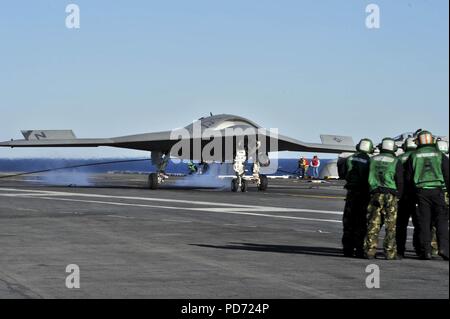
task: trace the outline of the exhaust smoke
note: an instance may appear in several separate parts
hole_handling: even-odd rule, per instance
[[[220,164],[218,163],[210,163],[206,172],[191,174],[193,175],[187,175],[181,179],[175,181],[173,185],[176,187],[199,188],[215,188],[222,189],[230,187],[231,179],[227,178],[219,178],[220,175],[235,175],[232,173],[232,165],[227,163]]]
[[[94,184],[90,182],[90,178],[91,173],[79,169],[75,169],[68,171],[54,171],[48,172],[38,177],[38,181],[46,185],[53,186],[69,186],[73,187],[80,186],[91,186]]]

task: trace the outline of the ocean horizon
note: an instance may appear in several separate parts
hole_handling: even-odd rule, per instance
[[[150,173],[155,171],[155,167],[151,163],[151,159],[139,158],[125,158],[110,157],[106,158],[76,159],[64,158],[22,158],[0,159],[0,172],[31,172],[56,169],[63,171],[90,173],[105,173],[116,172],[139,173]],[[298,166],[298,159],[278,159],[278,170],[267,175],[277,175],[296,174]],[[166,172],[176,174],[188,174],[189,170],[186,162],[175,162],[171,160],[168,164]],[[321,159],[322,167],[328,163],[331,159]],[[246,170],[251,173],[251,163],[247,163]],[[222,165],[227,165],[231,166],[230,162]],[[75,166],[80,166],[82,167],[68,168]],[[228,170],[232,174],[232,169]],[[216,165],[221,165],[218,162]]]

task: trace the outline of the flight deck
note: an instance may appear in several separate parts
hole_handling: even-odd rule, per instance
[[[449,298],[449,264],[438,258],[431,261],[418,261],[413,252],[409,233],[407,258],[390,262],[383,258],[368,260],[343,257],[341,252],[342,220],[345,192],[341,181],[327,181],[320,183],[294,179],[272,179],[267,191],[262,192],[251,186],[247,193],[231,193],[228,188],[229,182],[223,180],[223,187],[199,187],[180,183],[174,177],[157,190],[148,190],[146,175],[132,174],[97,174],[89,177],[89,186],[70,185],[51,186],[42,183],[39,176],[27,176],[0,180],[0,298],[278,298]],[[376,264],[380,270],[380,289],[367,289],[366,284],[366,266]],[[76,264],[80,270],[80,289],[66,288],[66,266]]]

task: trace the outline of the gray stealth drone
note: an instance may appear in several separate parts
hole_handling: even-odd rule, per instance
[[[254,160],[253,176],[249,179],[256,183],[259,190],[265,190],[268,184],[267,177],[259,173],[260,166],[269,166],[268,152],[285,151],[327,153],[355,152],[354,144],[351,137],[331,135],[321,135],[322,143],[306,143],[286,136],[269,134],[255,123],[243,117],[225,114],[201,118],[183,129],[110,138],[77,138],[71,130],[33,130],[21,131],[25,139],[0,142],[0,147],[95,147],[104,146],[138,150],[150,151],[152,162],[157,168],[157,172],[150,174],[149,179],[149,188],[156,189],[167,177],[165,171],[168,161],[172,157],[203,162],[213,161],[222,162],[232,162],[236,176],[233,180],[231,186],[232,191],[247,190],[247,182],[244,178],[244,164],[251,156]],[[216,152],[209,144],[217,136],[221,138],[222,152]],[[174,146],[181,144],[190,146],[188,151],[174,151]],[[257,147],[253,148],[249,145],[252,138],[258,142]],[[200,152],[192,151],[196,141],[200,147]],[[231,153],[225,150],[224,145],[231,145]],[[200,128],[200,135],[195,134],[195,127]],[[207,147],[208,159],[203,158]],[[183,135],[181,131],[188,132],[189,136]]]

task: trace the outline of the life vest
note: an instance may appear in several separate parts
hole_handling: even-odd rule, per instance
[[[397,192],[397,185],[395,180],[396,174],[397,165],[399,160],[395,155],[388,153],[382,153],[371,158],[370,162],[369,175],[369,185],[370,191],[380,188],[384,188],[393,190]]]
[[[368,185],[367,180],[368,180],[369,170],[370,158],[367,154],[362,152],[358,152],[348,157],[346,161],[347,171],[345,178],[347,182],[346,188],[351,189],[360,189],[362,188],[367,189]]]
[[[419,148],[411,155],[411,159],[413,163],[414,175],[414,183],[417,188],[430,189],[440,188],[444,188],[445,184],[444,177],[442,171],[442,153],[433,146],[425,146]]]

